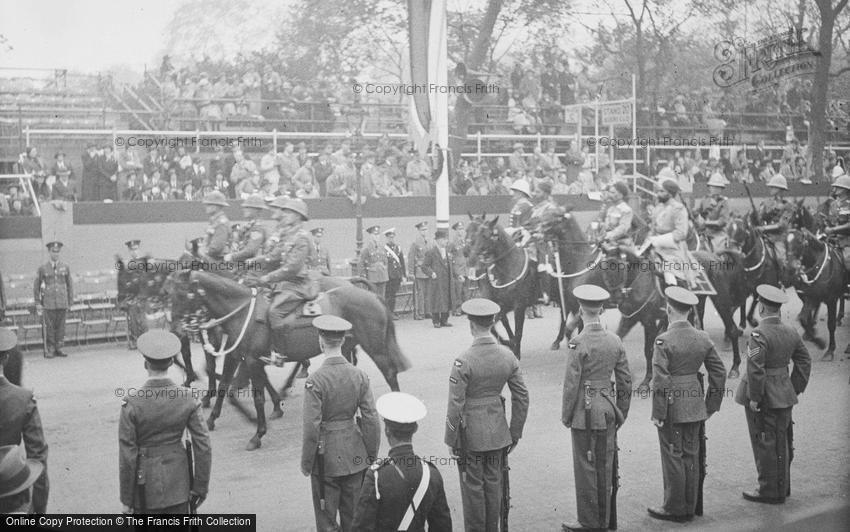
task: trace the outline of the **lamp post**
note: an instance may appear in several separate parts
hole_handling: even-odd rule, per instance
[[[355,190],[356,247],[356,257],[352,264],[352,275],[359,275],[360,264],[359,264],[363,243],[362,173],[363,157],[362,153],[365,142],[363,135],[363,129],[365,122],[366,112],[361,104],[359,94],[355,94],[353,103],[346,113],[346,117],[351,141],[351,149],[355,156],[354,164],[356,173]]]

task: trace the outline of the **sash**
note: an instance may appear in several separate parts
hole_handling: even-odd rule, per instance
[[[420,460],[422,467],[422,476],[419,484],[415,492],[412,500],[398,528],[399,531],[406,531],[410,525],[421,502],[428,488],[430,479],[430,469],[428,463],[423,460]]]
[[[401,261],[397,254],[388,246],[390,245],[385,245],[385,250],[387,251],[388,255],[392,257],[397,263],[401,264]]]

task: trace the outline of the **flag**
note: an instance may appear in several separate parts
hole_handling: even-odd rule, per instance
[[[445,86],[447,79],[446,39],[446,0],[408,0],[408,24],[410,57],[409,82],[412,87],[409,102],[409,132],[419,153],[425,153],[429,143],[440,143],[445,149],[445,142],[441,143],[439,137],[448,135],[437,130],[443,127],[441,115],[446,113],[448,95],[430,90],[432,86]]]

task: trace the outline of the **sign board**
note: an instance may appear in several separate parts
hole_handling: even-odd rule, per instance
[[[612,126],[629,125],[632,121],[632,112],[630,102],[625,103],[609,104],[600,107],[601,119],[601,125],[606,126]]]

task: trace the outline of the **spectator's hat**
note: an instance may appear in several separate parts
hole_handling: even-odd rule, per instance
[[[352,324],[348,321],[342,318],[332,315],[326,314],[317,317],[313,319],[312,324],[319,332],[322,335],[333,337],[340,337],[344,336],[346,332],[352,329]]]
[[[762,284],[757,286],[756,290],[760,300],[775,306],[781,305],[787,302],[789,298],[785,292],[774,286],[766,284]]]
[[[697,296],[692,292],[684,288],[677,286],[670,286],[665,289],[664,293],[669,302],[675,303],[677,306],[684,307],[690,307],[695,305],[699,302]]]
[[[3,326],[0,330],[0,352],[8,351],[14,348],[17,344],[17,336],[14,330]]]
[[[435,239],[446,238],[448,238],[448,231],[445,229],[437,229],[435,232]]]
[[[456,231],[464,228],[464,223],[459,221],[453,224],[452,223],[451,229]]]
[[[8,497],[24,491],[34,484],[43,472],[44,466],[41,462],[27,458],[24,449],[21,445],[7,445],[0,447],[0,498]]]
[[[380,226],[376,225],[366,228],[366,232],[370,234],[376,235],[380,233]]]
[[[427,415],[427,411],[426,407],[422,401],[412,395],[402,392],[389,392],[378,398],[376,402],[376,409],[378,413],[390,427],[394,428],[415,430],[417,422],[421,420]]]
[[[471,318],[492,318],[501,311],[498,304],[488,299],[482,298],[474,298],[468,300],[462,304],[461,311]]]
[[[134,240],[129,240],[125,242],[125,246],[129,249],[135,249],[139,247],[140,245],[141,240],[139,239],[132,239]]]
[[[520,192],[524,194],[528,197],[532,196],[531,195],[529,184],[526,180],[522,179],[518,179],[513,182],[510,188],[511,190],[515,190]]]
[[[272,207],[276,207],[285,210],[289,210],[298,213],[302,218],[305,221],[309,220],[307,203],[300,199],[284,198],[285,201],[282,206],[276,201],[271,204]]]
[[[515,150],[524,148],[524,145],[520,142],[516,142],[518,143],[514,143],[513,148]]]
[[[428,221],[423,221],[416,224],[415,223],[415,228],[420,230],[424,228],[427,228],[429,224]]]
[[[850,190],[850,176],[846,175],[838,176],[832,184],[832,187],[842,188],[845,189]]]
[[[212,191],[206,195],[203,199],[202,203],[209,205],[215,205],[223,207],[227,207],[228,205],[227,199],[224,194],[218,191]]]
[[[676,195],[680,190],[678,183],[674,179],[670,178],[664,178],[658,182],[658,186],[667,191],[671,195]]]
[[[573,289],[573,295],[583,307],[590,308],[601,308],[604,302],[610,298],[609,292],[603,288],[596,285],[588,284],[584,284],[578,286]]]
[[[710,178],[707,183],[708,186],[713,186],[722,188],[726,188],[726,184],[725,180],[721,174],[716,171]]]
[[[323,236],[325,231],[326,230],[322,227],[318,227],[311,229],[311,233],[316,236]]]
[[[396,233],[396,231],[395,227],[392,227],[387,229],[382,233],[386,236],[393,235],[397,234]]]
[[[261,196],[257,194],[254,194],[247,197],[242,203],[242,208],[251,208],[263,210],[268,210],[268,207],[265,202]]]
[[[54,241],[46,244],[47,249],[50,251],[54,252],[58,252],[62,249],[63,245],[63,243],[59,241]]]
[[[777,173],[777,174],[773,176],[767,184],[768,187],[777,188],[784,190],[788,190],[787,181],[785,177],[781,174]]]
[[[179,353],[181,349],[181,344],[179,338],[174,334],[164,330],[160,329],[146,332],[139,336],[137,342],[137,347],[140,353],[147,359],[156,361],[170,359]]]

